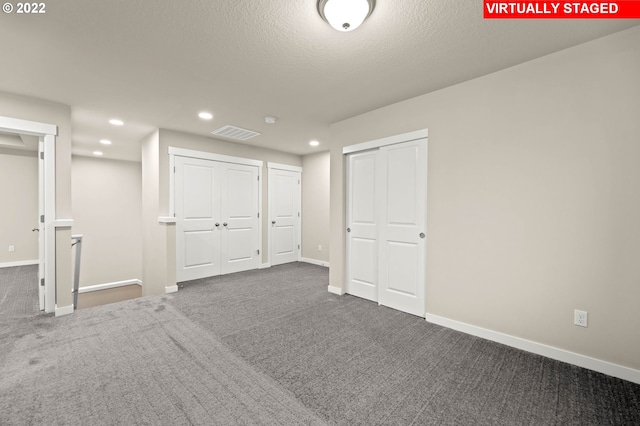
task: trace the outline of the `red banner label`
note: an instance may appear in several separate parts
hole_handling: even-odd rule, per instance
[[[484,19],[491,19],[640,19],[640,0],[623,0],[611,2],[584,1],[580,2],[572,1],[528,1],[494,1],[484,0]]]

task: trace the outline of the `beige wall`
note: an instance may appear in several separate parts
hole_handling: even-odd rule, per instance
[[[0,92],[0,116],[10,117],[56,125],[58,129],[56,140],[56,219],[72,219],[71,213],[71,111],[69,106],[61,104],[18,95]],[[72,295],[71,252],[70,248],[71,228],[57,228],[56,233],[56,246],[67,248],[56,252],[56,304],[58,308],[67,308],[72,305]]]
[[[640,318],[636,304],[640,298],[640,192],[637,187],[640,180],[640,79],[640,26],[452,87],[389,106],[333,125],[331,161],[331,286],[343,287],[344,169],[341,146],[420,129],[429,128],[428,203],[427,312],[640,370]],[[573,309],[589,311],[589,328],[573,326]]]
[[[142,240],[141,217],[142,212],[141,163],[75,156],[72,159],[72,188],[74,225],[72,234],[83,234],[83,242],[80,281],[81,287],[105,283],[135,279],[142,280]]]
[[[267,161],[296,166],[302,166],[302,158],[296,155],[268,149],[222,141],[187,133],[161,129],[160,134],[159,166],[160,182],[159,202],[161,215],[165,216],[169,214],[169,161],[168,148],[173,147],[193,150],[257,160],[264,162],[262,174],[263,205],[262,224],[263,230],[262,263],[268,262],[268,248],[269,244],[268,237],[268,180]]]
[[[329,245],[330,235],[329,231],[330,195],[330,154],[328,151],[302,157],[303,172],[302,177],[302,257],[329,263],[330,249]],[[321,245],[323,250],[318,250]]]
[[[33,228],[38,226],[38,165],[37,152],[32,152],[0,148],[0,198],[2,206],[0,210],[0,264],[24,261],[37,261],[39,256],[38,249],[38,232],[32,232]],[[11,244],[16,248],[14,252],[7,251]]]

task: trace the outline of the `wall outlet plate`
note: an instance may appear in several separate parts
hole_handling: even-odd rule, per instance
[[[586,311],[576,310],[578,309],[574,310],[574,324],[578,326],[585,327],[589,326],[588,325],[588,314]]]
[[[9,252],[15,252],[15,246],[11,245],[9,247]]]

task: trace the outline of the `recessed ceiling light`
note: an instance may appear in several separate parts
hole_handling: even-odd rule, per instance
[[[120,126],[124,125],[124,122],[122,120],[118,119],[111,119],[110,118],[109,123],[116,126]]]
[[[101,144],[106,145],[110,145],[113,143],[109,140],[105,139],[101,139],[100,142]]]
[[[203,119],[204,120],[210,120],[214,117],[213,116],[211,113],[202,111],[198,114],[199,118]]]
[[[319,141],[315,140],[311,141],[310,140],[309,145],[310,145],[314,147],[319,146]]]
[[[270,116],[266,116],[265,118],[265,122],[268,124],[272,124],[276,123],[277,119],[276,117]]]
[[[93,155],[98,156],[102,156],[103,154],[103,152],[99,151],[95,151],[94,150]]]

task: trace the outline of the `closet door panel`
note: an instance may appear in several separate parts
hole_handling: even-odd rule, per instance
[[[378,150],[352,154],[347,157],[347,230],[346,238],[347,248],[346,276],[347,284],[347,293],[373,301],[378,301],[378,275],[376,270],[378,261],[378,205],[377,184],[378,162]]]
[[[258,216],[259,208],[258,204],[259,198],[258,167],[226,163],[220,163],[221,177],[221,215],[223,219],[222,240],[222,270],[223,274],[255,269],[259,266],[258,244],[259,238],[258,234],[259,228]]]

